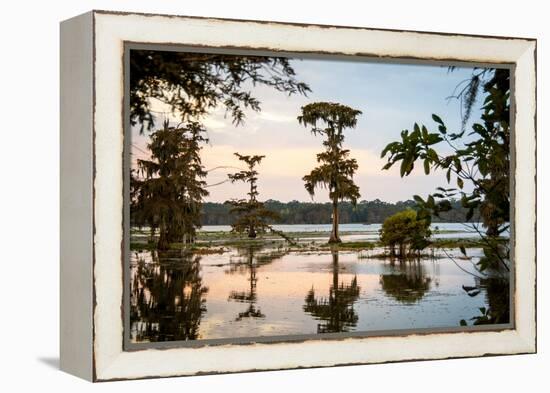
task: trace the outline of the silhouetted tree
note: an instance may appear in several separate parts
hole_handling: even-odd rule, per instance
[[[170,106],[173,112],[181,116],[181,121],[198,120],[210,110],[222,105],[230,115],[234,124],[241,124],[245,117],[243,109],[248,108],[259,112],[261,102],[249,92],[250,86],[264,85],[287,94],[306,94],[310,89],[307,84],[298,81],[295,77],[295,72],[288,58],[265,56],[250,56],[169,51],[130,50],[130,119],[132,125],[140,124],[142,132],[145,127],[150,130],[154,127],[154,115],[151,109],[151,99],[156,99]]]
[[[150,160],[138,160],[138,171],[142,178],[141,180],[135,179],[131,182],[132,207],[134,219],[141,225],[148,224],[153,230],[158,227],[159,231],[158,249],[165,249],[173,242],[193,243],[195,239],[196,229],[200,227],[200,214],[203,198],[209,195],[204,179],[207,174],[202,164],[200,153],[203,144],[209,142],[205,135],[205,130],[198,122],[188,122],[185,127],[170,127],[168,121],[164,121],[164,127],[151,134],[151,141],[147,146],[151,153]]]
[[[265,156],[255,155],[242,155],[238,153],[234,153],[239,159],[247,165],[247,169],[233,174],[229,174],[228,176],[232,183],[241,181],[249,184],[248,199],[234,199],[225,202],[231,205],[230,214],[236,215],[236,219],[232,224],[232,231],[238,233],[248,232],[248,238],[256,238],[258,232],[263,233],[272,229],[269,223],[278,218],[278,215],[265,207],[264,203],[257,200],[258,192],[257,187],[258,173],[255,168]]]
[[[344,129],[356,127],[357,117],[361,111],[337,103],[323,102],[317,102],[302,107],[302,113],[298,118],[299,123],[306,127],[311,126],[311,132],[315,135],[321,135],[325,137],[323,144],[325,148],[324,152],[317,154],[317,161],[321,164],[312,170],[309,175],[303,177],[306,189],[313,198],[317,187],[327,188],[332,202],[332,229],[328,243],[336,243],[341,242],[338,232],[339,215],[338,208],[339,201],[350,200],[354,206],[360,196],[358,187],[353,180],[353,176],[358,167],[357,161],[349,156],[350,151],[342,147],[344,139]]]

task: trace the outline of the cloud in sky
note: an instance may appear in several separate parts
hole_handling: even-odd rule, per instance
[[[212,146],[204,148],[202,153],[203,161],[207,168],[213,168],[217,166],[231,166],[238,167],[242,164],[234,154],[235,152],[252,155],[257,154],[266,156],[262,161],[258,169],[262,176],[279,176],[302,177],[317,165],[316,158],[319,148],[305,147],[288,148],[288,149],[279,148],[258,150],[259,149],[238,149],[237,147],[229,145],[222,146]],[[379,174],[384,162],[378,155],[371,151],[363,149],[355,149],[350,156],[358,161],[359,167],[356,175],[375,175]]]
[[[320,101],[338,102],[363,111],[355,130],[346,130],[345,147],[351,149],[351,156],[357,159],[359,167],[355,180],[361,189],[362,198],[390,201],[410,199],[415,194],[425,195],[446,184],[443,174],[424,176],[421,170],[404,179],[400,177],[397,168],[381,172],[385,161],[380,158],[380,151],[390,142],[400,139],[400,131],[411,128],[415,122],[426,124],[429,129],[434,127],[430,114],[435,113],[445,120],[450,130],[458,130],[461,124],[460,105],[456,100],[447,100],[457,85],[471,74],[471,68],[456,69],[453,73],[440,66],[412,65],[318,60],[290,60],[298,79],[309,84],[312,90],[308,97],[285,94],[264,86],[247,86],[261,102],[262,112],[246,111],[245,124],[235,127],[222,107],[215,108],[202,121],[208,131],[211,143],[203,149],[203,160],[207,168],[222,166],[240,166],[234,153],[267,155],[260,167],[259,191],[262,199],[294,200],[311,200],[303,186],[302,177],[316,165],[316,154],[322,150],[322,137],[314,136],[296,121],[301,107],[311,102]],[[225,183],[211,188],[209,201],[223,201],[235,197],[242,197],[246,191],[246,185]],[[151,102],[158,121],[167,118],[174,123],[179,122],[179,115],[171,113],[170,107],[156,100]],[[136,127],[132,132],[133,158],[144,156],[141,150],[146,150],[147,136],[140,135]],[[214,184],[225,180],[231,169],[220,169],[209,172],[207,183]],[[320,190],[315,200],[327,201],[326,190]],[[479,108],[472,115],[472,119],[479,118]]]
[[[316,154],[320,149],[299,147],[292,149],[272,149],[265,151],[242,149],[238,152],[245,154],[266,154],[259,167],[259,189],[262,199],[277,199],[283,201],[297,200],[308,201],[312,199],[303,187],[302,177],[316,166]],[[385,162],[373,151],[362,149],[354,149],[351,156],[358,161],[359,168],[354,178],[361,191],[362,199],[372,200],[377,198],[382,200],[393,201],[409,199],[415,194],[425,195],[434,190],[434,184],[445,185],[445,177],[443,173],[435,173],[428,177],[424,175],[422,171],[415,171],[409,177],[400,178],[398,166],[394,167],[387,171],[380,171]],[[217,184],[227,179],[227,173],[238,171],[242,166],[240,161],[233,154],[236,150],[235,146],[209,146],[203,150],[203,157],[206,168],[210,169],[220,166],[236,168],[221,168],[210,172],[206,181],[210,184]],[[225,183],[209,189],[212,195],[207,200],[221,202],[229,199],[242,197],[247,191],[247,185]],[[324,202],[328,201],[327,191],[322,189],[316,192],[315,201]]]

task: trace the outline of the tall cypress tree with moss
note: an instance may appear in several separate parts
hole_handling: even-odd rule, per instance
[[[200,216],[203,199],[209,194],[205,187],[206,183],[204,179],[207,174],[201,161],[200,152],[203,144],[209,142],[205,135],[206,131],[198,122],[189,122],[183,127],[170,127],[168,121],[165,121],[163,127],[151,134],[151,141],[148,145],[151,155],[149,160],[138,160],[138,172],[141,179],[135,179],[132,183],[132,209],[134,221],[139,225],[148,225],[154,230],[158,229],[159,235],[157,247],[162,250],[168,248],[170,243],[177,242],[190,243],[194,242],[196,235],[196,229],[200,227]]]
[[[306,127],[311,126],[312,135],[321,135],[325,137],[323,144],[325,151],[317,155],[317,160],[320,165],[312,170],[309,174],[303,177],[306,189],[313,198],[316,188],[328,188],[329,197],[332,202],[332,228],[329,243],[341,243],[338,232],[338,205],[339,201],[348,200],[355,206],[360,195],[358,186],[353,182],[353,176],[358,168],[357,160],[349,157],[350,150],[343,148],[344,135],[343,133],[346,128],[355,128],[357,121],[357,117],[363,112],[338,103],[318,102],[302,106],[302,113],[298,118],[299,123]]]

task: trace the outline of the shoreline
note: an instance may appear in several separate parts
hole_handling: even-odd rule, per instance
[[[250,247],[265,248],[283,248],[291,252],[329,251],[333,250],[340,251],[370,251],[376,248],[384,249],[384,245],[379,241],[378,237],[371,239],[344,240],[351,233],[341,232],[342,243],[334,244],[327,243],[328,233],[324,232],[303,232],[296,236],[292,236],[295,244],[290,243],[278,235],[270,234],[251,239],[241,235],[215,232],[216,233],[199,233],[196,242],[190,245],[179,243],[171,243],[169,250],[188,250],[199,254],[216,253],[225,253],[221,249],[234,249]],[[424,251],[441,249],[476,248],[482,248],[484,243],[478,238],[456,236],[456,237],[431,239],[431,244],[426,247]],[[156,250],[155,242],[150,241],[149,236],[144,234],[140,236],[132,235],[130,245],[131,251],[150,250]],[[503,243],[510,240],[507,238],[502,238]],[[362,235],[356,232],[351,235]]]

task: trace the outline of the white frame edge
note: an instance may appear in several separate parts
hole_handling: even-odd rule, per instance
[[[403,32],[339,27],[308,26],[274,23],[102,12],[94,12],[94,96],[95,166],[93,216],[95,225],[94,248],[95,261],[94,274],[95,307],[93,313],[93,380],[108,380],[311,367],[507,354],[536,352],[536,253],[535,249],[536,201],[536,130],[535,126],[536,106],[535,94],[536,84],[536,40],[493,38],[431,33]],[[515,220],[515,329],[496,332],[484,331],[386,337],[352,338],[340,340],[310,340],[300,343],[278,343],[190,348],[151,349],[123,352],[123,322],[122,318],[123,270],[122,256],[123,220],[123,64],[124,42],[247,48],[292,52],[318,52],[355,55],[359,54],[393,58],[417,58],[515,64],[516,131],[521,137],[515,138],[516,169]]]
[[[60,369],[88,380],[93,379],[93,270],[93,90],[93,13],[90,12],[63,22],[60,27],[60,222]]]

